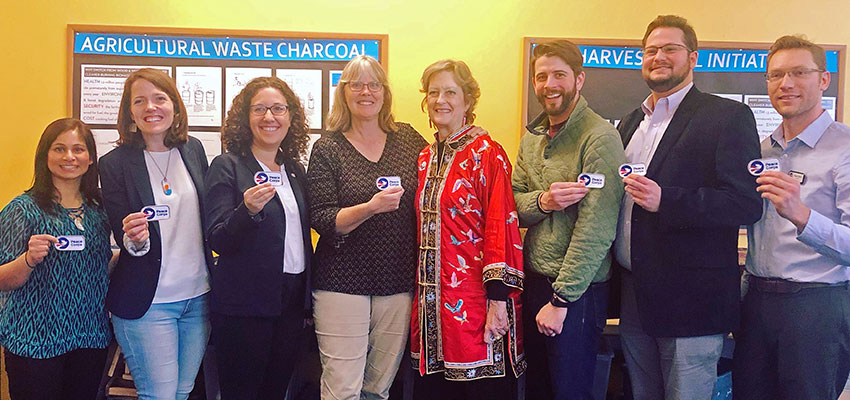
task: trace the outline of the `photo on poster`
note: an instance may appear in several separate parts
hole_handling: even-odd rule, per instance
[[[275,73],[277,77],[286,82],[299,98],[305,111],[305,115],[310,129],[322,129],[322,70],[288,69],[277,69]]]
[[[191,131],[187,134],[200,140],[203,146],[208,162],[211,163],[214,158],[222,153],[222,149],[221,134],[218,132],[209,132]]]
[[[272,77],[272,68],[247,68],[225,67],[225,115],[230,110],[233,100],[246,85],[253,79],[259,77]]]
[[[117,141],[119,138],[119,132],[115,129],[91,129],[94,138],[98,160],[113,149],[117,147]]]
[[[329,72],[329,93],[328,98],[329,100],[328,113],[330,113],[333,107],[334,103],[334,98],[337,87],[338,88],[341,77],[342,71],[340,70],[333,70]]]
[[[176,68],[176,84],[187,110],[189,126],[220,126],[222,117],[222,89],[221,85],[222,71],[221,67],[177,67]]]
[[[822,107],[828,112],[834,122],[836,119],[836,97],[831,97],[824,96],[822,99]]]
[[[765,95],[746,95],[744,98],[744,103],[749,106],[753,113],[755,118],[760,142],[767,137],[782,123],[782,117],[776,111],[771,104],[769,96]]]
[[[171,67],[163,66],[100,65],[99,65],[81,64],[80,95],[80,119],[84,122],[90,124],[116,124],[125,81],[130,74],[142,68],[153,68],[161,70],[171,77]]]

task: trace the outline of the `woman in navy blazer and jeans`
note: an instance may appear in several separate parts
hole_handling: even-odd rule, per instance
[[[226,120],[222,136],[227,152],[214,159],[206,177],[210,246],[220,256],[213,270],[212,317],[222,399],[283,399],[292,373],[296,352],[309,310],[308,291],[309,262],[312,252],[304,168],[299,162],[306,152],[308,128],[301,102],[287,85],[278,78],[263,77],[252,80],[235,98]],[[282,178],[273,184],[275,174]]]
[[[110,279],[105,305],[111,313],[116,339],[123,352],[141,399],[186,399],[193,387],[209,335],[207,296],[209,290],[208,265],[212,265],[211,256],[203,237],[204,193],[203,178],[208,166],[201,142],[188,136],[186,110],[172,78],[157,69],[140,69],[126,79],[118,116],[119,146],[99,161],[102,196],[113,234],[121,249],[117,265]],[[169,206],[169,219],[148,221],[141,209],[151,205]]]

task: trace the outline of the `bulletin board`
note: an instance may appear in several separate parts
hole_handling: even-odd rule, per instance
[[[124,82],[131,72],[144,67],[159,68],[174,78],[188,114],[189,134],[201,140],[210,159],[221,153],[220,131],[232,100],[251,78],[276,75],[287,83],[301,100],[310,127],[311,145],[321,135],[342,70],[349,60],[361,54],[371,55],[387,68],[387,35],[323,33],[116,26],[68,25],[69,79],[68,104],[73,116],[87,123],[94,131],[100,156],[111,150],[117,137],[117,116]]]
[[[697,65],[694,71],[695,86],[704,92],[715,94],[745,103],[751,108],[755,116],[760,137],[764,139],[780,124],[781,118],[772,107],[768,97],[765,78],[767,54],[771,43],[713,42],[700,42]],[[586,78],[581,92],[592,109],[615,125],[644,101],[650,92],[641,75],[642,49],[640,40],[574,39],[568,39],[578,46],[583,55]],[[843,94],[846,45],[820,45],[826,50],[827,69],[831,74],[831,83],[823,95],[823,106],[837,122],[843,120]],[[537,43],[558,39],[526,37],[523,43],[524,59],[523,111],[523,127],[541,112],[542,108],[536,98],[530,75],[531,50]]]

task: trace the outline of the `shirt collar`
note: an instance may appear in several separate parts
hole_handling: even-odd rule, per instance
[[[448,137],[446,138],[445,143],[449,145],[453,149],[457,149],[458,144],[465,135],[472,127],[472,125],[464,125],[457,131],[453,133]],[[435,138],[435,142],[440,143],[439,132],[434,133]]]
[[[674,112],[687,94],[693,86],[693,82],[690,82],[689,84],[677,91],[659,100],[658,103],[665,99],[666,99],[668,113]],[[651,115],[655,109],[651,108],[652,103],[650,94],[641,105],[642,111],[647,115]]]
[[[834,122],[828,112],[824,110],[816,120],[815,120],[809,125],[793,139],[798,139],[809,147],[813,149],[827,128]],[[781,123],[770,136],[772,146],[773,145],[780,144],[784,149],[787,145],[784,136],[784,129]]]

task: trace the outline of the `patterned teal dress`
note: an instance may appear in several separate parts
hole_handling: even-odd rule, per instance
[[[108,262],[111,256],[107,217],[104,209],[84,205],[83,231],[79,229],[63,207],[56,205],[56,215],[47,214],[38,206],[30,195],[25,193],[13,199],[0,213],[0,265],[10,262],[26,251],[29,238],[34,234],[67,235],[84,235],[86,248],[82,251],[59,251],[52,248],[41,263],[37,265],[24,285],[12,291],[0,291],[0,345],[13,354],[24,357],[41,359],[54,357],[80,348],[104,348],[108,346],[111,336],[104,304],[108,283]]]

